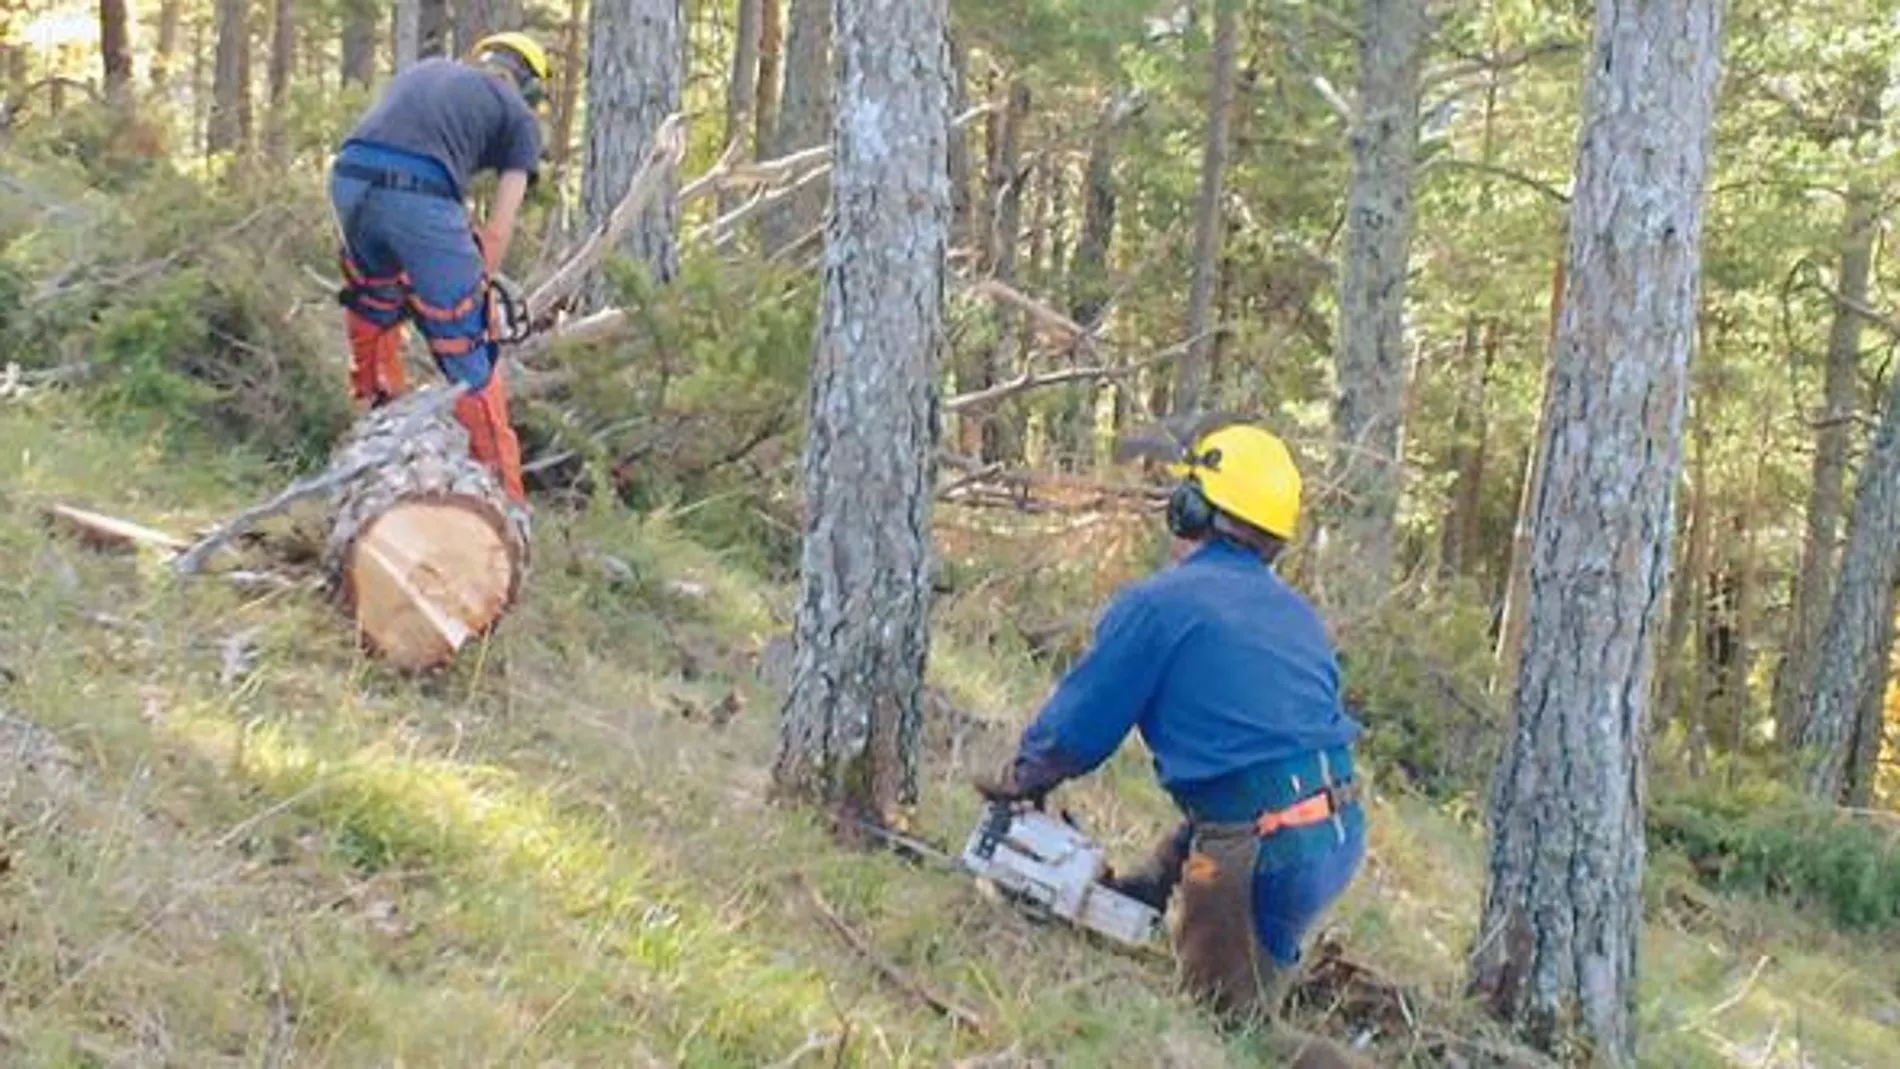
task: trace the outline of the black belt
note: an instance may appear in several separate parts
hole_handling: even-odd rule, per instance
[[[333,166],[333,173],[338,176],[367,182],[374,187],[424,194],[459,201],[459,196],[451,186],[435,178],[401,170],[373,167],[340,159]]]

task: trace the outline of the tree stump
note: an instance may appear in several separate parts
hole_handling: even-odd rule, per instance
[[[530,525],[527,511],[510,501],[493,473],[469,456],[468,434],[454,417],[447,390],[419,390],[363,416],[344,438],[332,458],[331,471],[354,471],[331,494],[331,525],[324,561],[333,589],[355,622],[361,639],[375,653],[404,670],[425,670],[444,664],[470,640],[487,632],[513,604],[530,562]]]

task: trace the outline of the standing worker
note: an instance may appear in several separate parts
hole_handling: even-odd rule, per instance
[[[1172,471],[1180,480],[1167,504],[1175,564],[1118,592],[1098,622],[1091,647],[1059,683],[998,776],[980,778],[976,788],[990,800],[1039,804],[1059,783],[1094,771],[1136,727],[1151,752],[1159,780],[1186,818],[1141,870],[1110,883],[1160,909],[1178,887],[1182,898],[1172,934],[1177,963],[1188,988],[1230,1017],[1252,1022],[1276,1017],[1308,929],[1348,886],[1364,858],[1365,816],[1358,800],[1351,745],[1361,728],[1341,707],[1338,662],[1317,612],[1278,577],[1271,566],[1295,532],[1300,510],[1301,478],[1282,440],[1257,426],[1231,425],[1202,434]]]
[[[401,356],[403,319],[413,316],[440,371],[469,390],[456,404],[455,415],[468,432],[473,457],[494,471],[512,500],[525,503],[518,440],[509,420],[490,297],[490,278],[505,258],[528,185],[537,174],[543,143],[537,115],[550,69],[545,52],[531,37],[503,32],[477,42],[468,62],[431,57],[399,72],[345,140],[331,167],[331,196],[339,233],[344,289],[340,295],[352,356],[350,386],[353,400],[375,408],[406,389]],[[464,201],[471,176],[489,169],[499,176],[490,217],[480,231],[473,229]]]

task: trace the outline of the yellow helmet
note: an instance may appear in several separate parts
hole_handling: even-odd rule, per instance
[[[1212,527],[1211,507],[1288,542],[1297,531],[1302,491],[1302,479],[1286,445],[1279,437],[1256,425],[1236,424],[1213,429],[1194,442],[1184,460],[1169,467],[1170,472],[1183,481],[1169,502],[1168,518],[1171,531],[1184,537],[1200,537]]]
[[[518,60],[526,77],[518,80],[524,96],[531,105],[537,105],[543,95],[542,83],[549,80],[551,69],[547,54],[540,44],[527,34],[516,32],[502,32],[487,36],[478,41],[470,51],[470,55],[479,60],[494,52],[505,52]]]

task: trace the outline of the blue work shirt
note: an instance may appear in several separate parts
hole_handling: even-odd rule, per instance
[[[1213,807],[1190,804],[1218,781],[1228,783],[1253,769],[1283,767],[1323,751],[1342,751],[1362,730],[1340,703],[1338,663],[1318,614],[1253,551],[1218,538],[1196,548],[1175,565],[1122,589],[1103,612],[1090,648],[1059,683],[1020,741],[1016,766],[1018,783],[1041,783],[1087,774],[1112,755],[1132,728],[1137,728],[1152,754],[1160,782],[1186,811],[1200,808],[1208,819],[1249,819],[1262,805],[1286,802],[1254,797],[1249,812],[1209,815]]]

